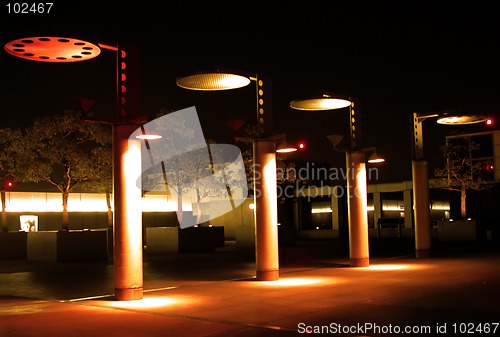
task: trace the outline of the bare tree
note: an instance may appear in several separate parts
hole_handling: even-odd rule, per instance
[[[444,148],[444,154],[446,161],[445,167],[435,169],[435,176],[445,178],[446,182],[446,189],[460,192],[461,200],[461,217],[466,219],[467,215],[466,199],[468,190],[481,190],[493,187],[497,182],[492,178],[493,170],[493,159],[488,157],[476,158],[473,154],[478,152],[480,148],[480,144],[476,142],[470,137],[456,137],[458,138],[448,139]]]

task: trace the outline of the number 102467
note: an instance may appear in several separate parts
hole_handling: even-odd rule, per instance
[[[49,14],[52,8],[53,3],[25,3],[27,2],[19,3],[7,3],[6,5],[8,14]]]

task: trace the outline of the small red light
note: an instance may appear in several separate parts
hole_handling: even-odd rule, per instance
[[[491,118],[487,118],[486,121],[486,125],[490,126],[493,125],[493,119]]]
[[[298,148],[302,150],[305,149],[305,143],[303,142],[299,142],[298,144]]]
[[[14,186],[15,184],[13,180],[7,179],[6,181],[5,179],[3,184],[4,190],[11,190]]]

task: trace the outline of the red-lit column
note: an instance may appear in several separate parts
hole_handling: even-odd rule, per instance
[[[277,194],[276,171],[276,148],[274,140],[256,140],[254,143],[254,195],[256,226],[256,276],[257,280],[266,281],[279,280],[279,275],[278,237],[277,220]]]
[[[426,257],[430,256],[432,242],[431,237],[429,191],[428,168],[428,163],[424,160],[413,160],[412,163],[413,187],[414,195],[414,208],[415,230],[416,257]]]
[[[364,152],[352,151],[354,152],[346,152],[347,174],[347,183],[349,235],[350,257],[350,267],[364,267],[369,266],[369,253],[368,230],[367,205],[367,192],[366,171],[365,156]]]
[[[143,253],[142,230],[141,189],[137,184],[138,179],[141,175],[141,145],[139,140],[129,138],[132,132],[137,129],[137,125],[114,125],[113,130],[113,148],[114,210],[115,221],[114,234],[114,264],[115,296],[116,300],[138,300],[143,298]]]

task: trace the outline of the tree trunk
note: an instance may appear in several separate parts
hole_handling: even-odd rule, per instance
[[[461,218],[464,219],[465,219],[467,215],[466,214],[466,190],[465,185],[462,185],[461,188]]]
[[[68,203],[69,193],[67,192],[63,192],[62,195],[62,204],[63,208],[62,213],[62,229],[65,230],[69,230],[69,216],[67,208]]]
[[[179,223],[179,226],[181,226],[181,223],[183,219],[182,194],[182,188],[180,180],[180,173],[178,169],[176,172],[177,178],[176,176],[177,184],[177,192],[178,196],[177,201],[177,215]]]
[[[179,223],[181,223],[183,219],[183,215],[182,198],[182,187],[180,186],[178,186],[178,190],[177,207],[177,213],[179,224],[180,226],[181,224]]]
[[[201,199],[199,189],[200,188],[196,187],[197,205],[197,224],[200,224],[201,222],[202,216],[201,203],[200,205]]]
[[[7,216],[6,209],[6,194],[5,190],[1,190],[0,192],[1,196],[2,210],[2,216],[1,220],[2,228],[2,232],[8,232]]]
[[[108,227],[111,228],[113,227],[113,214],[111,204],[111,194],[108,190],[106,193],[107,212]]]

